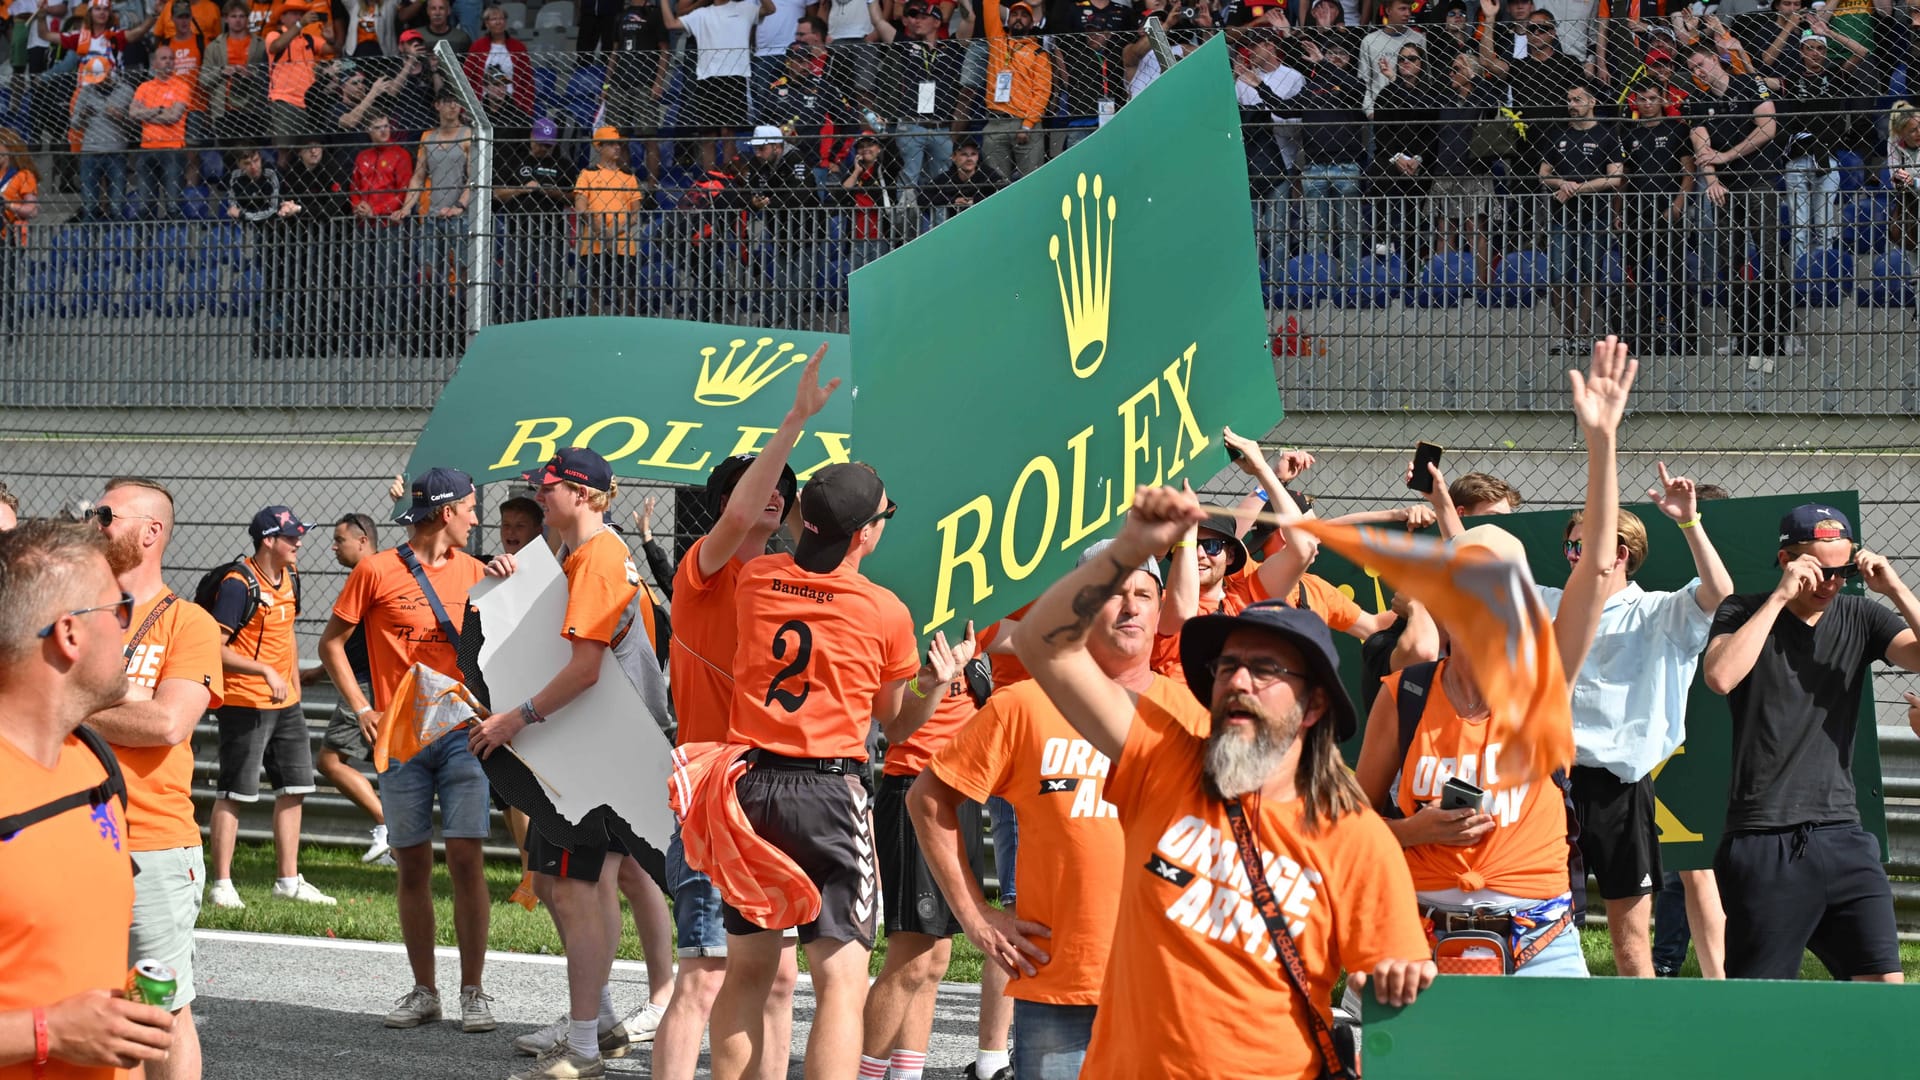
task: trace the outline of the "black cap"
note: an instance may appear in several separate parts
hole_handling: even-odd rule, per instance
[[[309,529],[288,507],[276,505],[264,508],[255,514],[248,527],[249,536],[256,541],[275,536],[299,538]]]
[[[412,501],[410,506],[395,516],[394,521],[405,524],[418,523],[443,506],[463,498],[474,491],[474,486],[469,475],[459,470],[445,467],[436,467],[428,470],[414,480],[411,487]]]
[[[1299,649],[1309,668],[1314,685],[1326,692],[1338,742],[1348,740],[1357,729],[1357,712],[1338,674],[1338,658],[1328,626],[1317,614],[1276,601],[1264,601],[1251,605],[1236,615],[1220,614],[1195,617],[1181,627],[1180,656],[1189,688],[1202,705],[1211,705],[1214,687],[1212,666],[1234,629],[1251,629],[1284,639]]]
[[[1832,539],[1853,540],[1854,535],[1850,521],[1841,511],[1823,504],[1804,504],[1789,511],[1779,522],[1779,543],[1781,547]]]
[[[1249,558],[1247,547],[1230,529],[1214,523],[1214,518],[1199,525],[1199,531],[1225,538],[1228,542],[1226,554],[1228,561],[1226,576],[1232,576],[1239,573],[1245,566]],[[1219,515],[1230,515],[1232,511],[1220,510]]]
[[[537,486],[563,481],[575,483],[596,491],[610,491],[613,483],[613,475],[610,464],[601,455],[587,447],[566,447],[553,455],[543,467],[523,474],[523,479]]]
[[[816,472],[800,492],[802,529],[793,558],[801,568],[813,573],[829,573],[841,565],[855,535],[880,513],[880,504],[885,494],[884,484],[870,467],[857,463],[842,463],[827,466]]]
[[[754,454],[739,454],[724,459],[711,470],[705,489],[707,507],[715,519],[719,517],[724,501],[731,494],[748,467],[759,456]],[[789,465],[784,467],[777,486],[786,507],[791,508],[796,497],[798,485],[794,472]]]

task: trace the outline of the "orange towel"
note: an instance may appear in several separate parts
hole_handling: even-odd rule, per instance
[[[816,920],[823,902],[817,887],[786,853],[758,835],[749,824],[736,798],[735,783],[748,766],[743,757],[752,748],[744,744],[692,743],[674,750],[674,768],[669,784],[669,805],[681,823],[681,835],[687,866],[708,875],[726,903],[755,924],[770,929],[784,929]]]
[[[373,748],[373,759],[377,771],[384,773],[391,763],[403,763],[448,732],[466,725],[486,715],[476,698],[459,682],[423,664],[415,663],[402,677],[392,695]]]

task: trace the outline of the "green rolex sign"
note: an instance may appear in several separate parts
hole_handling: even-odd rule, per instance
[[[1724,824],[1731,765],[1731,720],[1726,698],[1707,690],[1697,673],[1686,706],[1686,742],[1653,773],[1658,799],[1655,810],[1663,868],[1670,870],[1709,868]],[[1775,540],[1779,519],[1792,507],[1813,501],[1833,506],[1859,523],[1858,495],[1853,492],[1828,492],[1718,500],[1702,503],[1702,517],[1739,593],[1768,592],[1780,581]],[[1649,555],[1633,580],[1649,591],[1680,589],[1696,576],[1686,540],[1674,523],[1649,504],[1627,506],[1649,529]],[[1569,510],[1542,510],[1506,515],[1494,520],[1524,543],[1535,580],[1543,585],[1563,587],[1569,570],[1562,546]],[[1862,702],[1852,766],[1863,827],[1881,839],[1883,858],[1886,850],[1886,822],[1878,745],[1870,684]],[[1323,553],[1312,570],[1342,588],[1366,610],[1383,610],[1389,598],[1376,579],[1333,553]],[[1361,688],[1358,642],[1336,634],[1342,670],[1358,702]],[[1349,761],[1358,756],[1359,734],[1345,747]],[[1858,579],[1848,583],[1847,591],[1860,592]]]
[[[607,458],[618,476],[700,485],[716,462],[729,455],[761,450],[791,406],[801,366],[823,342],[831,346],[822,363],[821,380],[849,376],[850,351],[846,336],[642,318],[568,318],[488,327],[475,338],[443,391],[408,463],[409,476],[438,465],[460,468],[480,483],[517,478],[565,446],[589,446]],[[835,394],[793,451],[792,465],[802,479],[825,464],[850,460],[850,394]]]
[[[1022,605],[1071,568],[1080,549],[1115,530],[1137,486],[1209,478],[1226,465],[1219,429],[1264,433],[1278,421],[1240,123],[1224,41],[1216,39],[1173,67],[1099,131],[1028,177],[851,276],[860,457],[877,468],[900,508],[863,572],[900,594],[924,633],[992,620]]]

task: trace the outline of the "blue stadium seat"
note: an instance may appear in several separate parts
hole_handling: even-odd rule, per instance
[[[251,315],[264,287],[263,275],[257,268],[247,267],[235,272],[232,276],[231,290],[225,312],[230,315],[243,316]]]
[[[1841,150],[1834,153],[1838,167],[1841,192],[1860,191],[1864,186],[1865,172],[1863,155],[1853,151]]]
[[[1286,261],[1284,270],[1278,282],[1268,277],[1271,283],[1270,302],[1275,306],[1292,309],[1310,308],[1332,293],[1332,284],[1335,274],[1335,265],[1332,256],[1325,252],[1313,252],[1292,257]]]
[[[1812,252],[1797,259],[1794,265],[1794,303],[1798,307],[1823,308],[1838,306],[1842,303],[1846,285],[1853,279],[1854,263],[1851,253],[1836,248],[1828,248]]]
[[[1846,246],[1857,253],[1882,252],[1887,250],[1889,210],[1889,201],[1886,192],[1862,192],[1845,201],[1841,211],[1842,237]]]
[[[1530,307],[1541,298],[1545,286],[1551,279],[1551,267],[1547,254],[1533,250],[1520,250],[1507,253],[1498,260],[1496,275],[1498,286],[1481,290],[1480,301],[1483,306],[1518,308]]]
[[[1419,287],[1414,293],[1416,305],[1423,308],[1450,308],[1459,306],[1466,300],[1475,279],[1475,259],[1471,252],[1452,252],[1433,256],[1420,273]]]
[[[1406,274],[1401,258],[1397,255],[1377,256],[1364,256],[1356,266],[1352,281],[1348,287],[1336,292],[1335,299],[1338,306],[1356,308],[1383,307],[1400,298],[1405,288]]]
[[[1856,300],[1862,307],[1893,308],[1905,308],[1914,305],[1914,263],[1905,252],[1897,248],[1891,248],[1874,258],[1870,276],[1861,278],[1856,289]]]

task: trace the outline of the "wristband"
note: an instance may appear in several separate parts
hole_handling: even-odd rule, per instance
[[[47,1026],[45,1009],[37,1006],[31,1012],[34,1041],[34,1053],[33,1064],[36,1078],[43,1075],[50,1058],[50,1039]]]
[[[914,696],[922,700],[926,700],[927,694],[921,690],[918,681],[917,673],[907,684],[907,689],[914,694]]]
[[[528,725],[542,723],[546,718],[535,710],[530,699],[521,704],[519,711],[522,721]]]
[[[1176,541],[1172,546],[1172,550],[1178,550],[1182,548],[1190,548],[1195,546],[1196,542],[1192,539]]]
[[[377,712],[378,710],[370,705],[357,711],[355,714],[356,719],[359,717],[371,712]]]
[[[1701,524],[1702,519],[1701,515],[1696,514],[1691,520],[1677,525],[1681,530],[1694,528]]]

